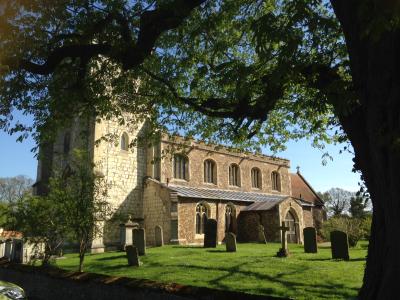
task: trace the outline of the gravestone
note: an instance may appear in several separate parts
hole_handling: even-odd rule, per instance
[[[128,217],[128,221],[125,223],[120,224],[120,249],[123,251],[127,245],[132,245],[133,243],[133,230],[134,228],[138,228],[139,224],[132,221],[131,216],[130,214]]]
[[[145,231],[143,228],[138,228],[140,229],[133,229],[133,240],[134,246],[136,246],[138,253],[140,256],[145,255],[146,250],[146,246]]]
[[[5,241],[5,248],[4,257],[5,257],[11,260],[12,256],[10,255],[12,255],[12,251],[13,241],[10,239],[9,239]]]
[[[332,231],[330,234],[331,243],[332,257],[334,259],[338,259],[349,260],[349,250],[348,237],[346,233],[341,231]]]
[[[265,234],[265,230],[263,225],[258,225],[258,241],[259,243],[263,243],[265,244],[267,243]]]
[[[164,243],[163,242],[163,231],[161,226],[157,225],[155,228],[155,246],[160,247],[161,245],[162,247]]]
[[[307,227],[303,229],[304,243],[304,252],[307,253],[316,253],[318,252],[316,234],[316,229],[313,227]]]
[[[229,252],[236,252],[236,235],[233,233],[232,232],[228,232],[226,235],[225,239],[226,247],[226,251]]]
[[[278,228],[281,230],[281,241],[282,243],[281,248],[277,253],[277,257],[288,257],[289,255],[289,251],[287,247],[286,233],[290,228],[285,226],[285,222],[282,222],[282,226]]]
[[[16,239],[14,240],[13,241],[13,248],[10,260],[15,263],[22,263],[23,257],[23,241],[21,240]]]
[[[204,248],[215,248],[217,244],[217,221],[214,219],[207,219],[204,230],[205,235],[204,238]]]
[[[138,254],[137,247],[131,245],[127,245],[125,248],[125,250],[127,255],[128,263],[129,266],[138,266],[140,265],[139,258]]]

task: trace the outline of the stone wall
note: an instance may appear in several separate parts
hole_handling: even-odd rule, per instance
[[[196,234],[195,226],[196,212],[196,207],[199,202],[205,203],[209,208],[209,218],[216,219],[217,221],[217,242],[223,242],[225,235],[225,210],[227,205],[235,205],[236,215],[238,217],[240,210],[247,206],[243,203],[235,203],[224,201],[209,200],[201,201],[199,199],[181,198],[179,196],[178,211],[178,226],[179,242],[182,244],[202,244],[204,240],[204,235]]]
[[[314,227],[314,220],[313,216],[312,209],[311,207],[303,207],[303,211],[304,227]]]
[[[326,211],[323,206],[316,206],[312,208],[312,212],[314,224],[316,229],[318,233],[322,226],[322,224],[323,222],[327,220],[327,215]]]
[[[263,211],[260,213],[261,219],[261,223],[264,227],[265,235],[268,242],[279,242],[280,240],[280,233],[279,226],[280,228],[279,217],[279,210],[278,206],[277,206],[272,209],[267,211]]]
[[[291,194],[291,189],[289,171],[289,161],[284,159],[269,157],[269,156],[229,151],[225,148],[220,146],[212,146],[199,142],[190,142],[186,148],[183,148],[176,143],[184,140],[173,141],[172,139],[164,139],[161,143],[161,147],[164,154],[162,159],[161,168],[161,182],[188,186],[208,188],[216,188],[252,192],[289,195]],[[173,172],[173,153],[185,153],[189,160],[189,173],[188,180],[174,179]],[[211,158],[216,164],[217,177],[216,184],[204,182],[204,161]],[[232,163],[237,164],[240,169],[240,187],[233,186],[229,185],[229,167]],[[261,171],[261,180],[262,184],[260,189],[256,188],[252,188],[251,179],[251,169],[255,167]],[[272,190],[271,175],[271,171],[276,171],[280,174],[281,190],[277,191]],[[152,166],[148,165],[148,171],[151,175]]]
[[[170,190],[162,185],[157,181],[149,178],[145,182],[143,197],[144,219],[144,226],[146,233],[146,243],[149,245],[155,245],[155,227],[158,225],[162,227],[163,231],[164,242],[167,243],[171,240],[171,217],[176,219],[176,213],[171,212],[171,204]]]
[[[260,224],[260,218],[261,220],[259,213],[250,211],[244,211],[239,214],[238,219],[238,235],[237,237],[238,241],[243,242],[258,242],[258,233],[256,229]]]
[[[272,209],[267,211],[261,211],[257,212],[253,211],[245,211],[240,213],[238,221],[238,240],[242,242],[258,242],[259,238],[257,229],[259,225],[264,226],[264,231],[267,242],[279,242],[280,240],[279,222],[278,207]]]
[[[108,199],[115,211],[114,216],[110,221],[106,222],[104,233],[103,241],[106,246],[117,244],[119,239],[119,222],[126,221],[128,214],[132,215],[132,218],[140,223],[143,218],[143,210],[142,191],[143,179],[146,174],[146,164],[147,160],[146,149],[132,144],[136,138],[140,135],[143,128],[143,123],[137,124],[133,124],[128,113],[124,117],[126,125],[121,125],[119,121],[115,119],[107,120],[102,120],[96,123],[95,128],[94,140],[100,141],[94,148],[94,160],[97,170],[103,173],[109,185],[108,195]],[[126,150],[121,148],[121,137],[125,132],[128,137],[128,143],[132,145]]]

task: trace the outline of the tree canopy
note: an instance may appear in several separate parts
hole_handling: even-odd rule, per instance
[[[138,118],[149,118],[154,128],[195,136],[206,140],[232,144],[241,147],[259,150],[261,144],[278,151],[289,138],[312,137],[315,145],[344,138],[327,97],[327,90],[347,90],[350,84],[347,54],[339,24],[327,3],[319,1],[119,1],[60,1],[49,7],[38,1],[13,1],[2,5],[3,23],[0,27],[0,62],[3,66],[0,86],[1,116],[0,127],[10,132],[36,130],[34,135],[47,134],[76,115],[87,114],[103,117],[119,117],[122,111],[134,112]],[[20,109],[35,116],[34,126],[13,122],[12,109]]]

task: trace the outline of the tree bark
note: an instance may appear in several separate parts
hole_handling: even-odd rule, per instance
[[[380,33],[378,37],[369,37],[365,35],[365,28],[360,21],[356,21],[354,17],[362,3],[356,0],[331,0],[332,4],[343,29],[350,58],[353,81],[359,96],[359,104],[348,114],[339,115],[340,121],[353,146],[355,153],[355,167],[361,171],[372,200],[373,208],[373,219],[365,273],[362,287],[359,293],[359,299],[397,299],[400,292],[400,286],[397,281],[400,277],[400,203],[399,199],[400,191],[400,181],[398,173],[400,168],[400,30],[394,29]]]

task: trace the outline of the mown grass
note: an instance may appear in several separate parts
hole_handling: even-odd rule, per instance
[[[331,260],[330,247],[320,247],[318,254],[305,254],[301,245],[289,245],[291,256],[287,258],[280,258],[274,257],[279,248],[279,244],[272,243],[267,245],[259,244],[238,244],[238,249],[236,253],[227,253],[223,244],[214,249],[205,249],[201,247],[168,245],[163,247],[147,249],[147,255],[140,258],[143,265],[137,268],[127,266],[127,260],[124,252],[111,252],[100,254],[88,254],[85,259],[84,271],[89,272],[118,276],[149,279],[161,282],[169,282],[220,289],[240,291],[248,293],[270,295],[300,299],[348,299],[355,298],[362,282],[367,244],[361,242],[358,247],[350,250],[350,261]],[[58,260],[57,265],[61,268],[69,270],[77,270],[78,258],[76,254],[68,254],[65,259]]]

